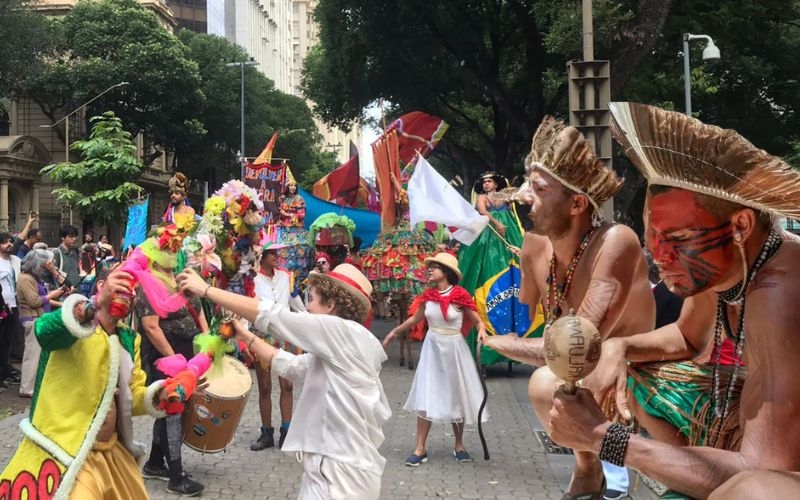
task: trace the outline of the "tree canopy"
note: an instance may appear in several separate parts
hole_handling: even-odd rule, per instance
[[[86,140],[73,143],[70,149],[81,153],[81,161],[74,163],[61,163],[49,165],[42,169],[42,173],[48,175],[56,182],[65,186],[54,190],[54,194],[60,202],[80,210],[85,217],[100,221],[104,226],[112,221],[120,221],[124,219],[130,201],[143,193],[143,188],[135,183],[139,177],[143,166],[141,161],[136,155],[136,147],[133,143],[131,134],[123,129],[122,122],[113,112],[106,112],[90,119],[93,125],[90,137]]]
[[[201,91],[210,98],[205,101],[198,115],[208,134],[185,143],[178,151],[181,171],[197,175],[202,169],[220,169],[216,179],[221,182],[240,173],[236,153],[240,148],[241,67],[226,67],[227,63],[245,61],[249,58],[243,49],[217,36],[182,30],[178,36],[188,48],[188,56],[197,65],[202,76]],[[273,158],[289,158],[293,173],[301,177],[305,171],[324,161],[319,150],[320,137],[310,110],[303,99],[276,90],[273,82],[253,67],[245,67],[245,156],[258,156],[275,131],[279,134],[273,153]]]
[[[343,127],[360,115],[363,107],[381,97],[397,105],[402,112],[418,109],[440,116],[452,125],[444,146],[462,168],[462,175],[468,180],[481,170],[491,167],[509,176],[520,166],[532,134],[545,114],[565,114],[567,90],[565,62],[581,58],[581,15],[579,2],[516,0],[501,2],[493,0],[392,1],[388,0],[321,0],[314,15],[320,26],[320,45],[306,58],[303,85],[305,94],[318,105],[316,110],[326,122]],[[598,0],[594,2],[596,59],[623,57],[627,64],[612,65],[612,79],[617,87],[624,86],[639,61],[649,53],[669,12],[670,0]]]
[[[154,13],[144,8],[135,0],[80,1],[65,17],[54,19],[51,24],[54,52],[45,60],[41,71],[30,72],[22,90],[37,102],[45,114],[54,120],[113,85],[124,81],[129,84],[105,95],[88,106],[89,114],[111,109],[122,119],[133,134],[143,133],[147,139],[169,151],[190,138],[206,133],[201,122],[195,117],[206,98],[200,89],[200,77],[196,63],[187,58],[187,48],[159,22]]]

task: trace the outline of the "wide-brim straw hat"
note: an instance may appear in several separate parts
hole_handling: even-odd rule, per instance
[[[424,260],[425,265],[429,265],[429,264],[434,262],[446,267],[454,272],[460,280],[462,278],[462,274],[458,267],[458,262],[457,258],[453,255],[449,253],[445,252],[440,252],[433,256],[434,257],[429,257]]]
[[[623,148],[625,153],[651,185],[669,186],[699,193],[788,218],[800,219],[800,173],[782,160],[755,146],[735,131],[706,124],[684,114],[638,103],[614,102],[609,105],[612,114],[611,133]]]
[[[371,296],[373,288],[366,276],[354,266],[350,264],[344,263],[337,266],[328,273],[323,273],[311,271],[308,278],[310,285],[313,286],[322,281],[327,281],[336,285],[349,294],[358,301],[365,306],[365,315],[362,321],[367,318],[372,307],[371,300]]]

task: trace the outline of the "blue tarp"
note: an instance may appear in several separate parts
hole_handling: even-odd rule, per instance
[[[306,215],[304,220],[304,224],[306,229],[322,214],[331,212],[341,215],[345,215],[354,221],[356,225],[356,230],[353,236],[358,236],[362,241],[362,249],[371,245],[377,237],[380,231],[381,223],[379,214],[366,210],[345,207],[314,197],[311,193],[299,188],[298,193],[304,198],[306,205]]]

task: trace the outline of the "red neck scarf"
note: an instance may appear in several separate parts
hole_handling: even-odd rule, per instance
[[[447,320],[447,312],[450,304],[466,309],[472,310],[476,310],[476,305],[471,295],[462,287],[455,285],[449,293],[445,294],[440,294],[438,290],[434,288],[428,288],[422,293],[421,297],[423,302],[439,302],[444,319]]]

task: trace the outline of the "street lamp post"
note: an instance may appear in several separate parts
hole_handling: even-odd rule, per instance
[[[112,90],[124,86],[129,85],[129,82],[124,81],[113,85],[103,91],[88,101],[79,106],[69,113],[57,121],[50,125],[39,125],[43,128],[52,128],[64,121],[65,124],[65,163],[69,163],[69,149],[70,145],[69,134],[69,117],[76,113]]]
[[[232,67],[239,66],[241,70],[241,78],[240,129],[240,151],[239,155],[241,180],[244,181],[245,175],[245,87],[244,70],[245,66],[257,66],[259,63],[251,59],[249,61],[235,62],[226,64],[227,67]]]
[[[76,113],[109,92],[117,88],[124,86],[129,85],[129,82],[123,81],[109,87],[88,101],[82,104],[66,115],[57,121],[50,125],[39,125],[43,128],[52,128],[63,122],[65,123],[65,154],[64,163],[70,163],[69,154],[70,143],[69,132],[69,117]],[[72,208],[70,205],[69,210],[69,223],[72,224]]]
[[[692,116],[691,99],[691,78],[689,48],[689,42],[695,40],[706,40],[706,45],[703,50],[702,57],[704,61],[712,61],[719,60],[721,56],[719,48],[715,44],[711,37],[707,35],[696,35],[689,33],[683,33],[684,72],[685,107],[686,109],[685,113],[689,116]]]

